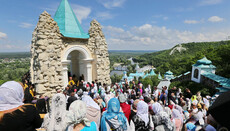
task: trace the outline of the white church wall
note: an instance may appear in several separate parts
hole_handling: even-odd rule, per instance
[[[195,82],[200,83],[201,76],[201,72],[202,73],[200,68],[193,66],[192,69],[192,73],[191,80]],[[198,70],[198,78],[196,78],[194,77],[194,73],[197,68]]]

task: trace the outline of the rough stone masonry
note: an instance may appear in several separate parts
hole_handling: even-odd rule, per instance
[[[30,68],[32,83],[35,84],[37,96],[43,94],[46,96],[52,96],[52,94],[55,94],[58,89],[63,89],[66,87],[63,83],[63,79],[62,68],[63,70],[61,59],[61,52],[68,46],[68,42],[65,41],[64,36],[60,32],[58,25],[51,16],[45,11],[40,15],[38,23],[34,31],[32,36],[31,53],[31,68]],[[109,76],[110,70],[110,64],[108,50],[107,45],[104,34],[103,34],[101,26],[96,20],[93,20],[90,25],[89,33],[90,37],[87,42],[85,46],[89,49],[93,57],[93,71],[96,75],[96,79],[103,84],[103,83],[107,84],[111,84],[110,75]],[[76,41],[80,41],[82,40],[76,39],[72,39]]]

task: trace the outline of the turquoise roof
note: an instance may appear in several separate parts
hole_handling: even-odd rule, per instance
[[[70,6],[68,2],[68,0],[62,0],[62,1],[59,6],[55,14],[54,19],[57,23],[59,27],[61,33],[64,37],[77,38],[88,39],[89,37],[89,36],[86,32],[85,34],[75,14]]]
[[[186,75],[190,73],[190,71],[189,71],[185,73],[183,74]]]
[[[213,64],[212,66],[212,62],[205,57],[201,59],[196,62],[193,66],[199,67],[202,68],[216,68]]]
[[[225,87],[230,88],[230,79],[228,79],[225,83],[221,83],[221,85]]]
[[[219,92],[225,92],[230,91],[230,89],[229,88],[219,87],[217,88],[215,88],[219,90]]]
[[[222,77],[212,73],[206,72],[202,74],[204,76],[217,82],[221,84],[219,85],[222,85],[226,87],[230,87],[230,81],[229,83],[230,80],[228,78]]]
[[[131,73],[128,75],[134,77],[134,76],[138,78],[139,77],[140,77],[144,76],[144,72],[140,72],[142,73]]]
[[[153,69],[151,69],[150,75],[153,76],[155,76],[156,75]]]
[[[127,72],[125,71],[122,73],[124,74],[122,78],[123,80],[126,79],[127,79]]]
[[[197,61],[197,64],[212,64],[212,62],[205,57]]]
[[[170,70],[166,72],[165,75],[173,75],[173,74]]]
[[[147,74],[143,76],[143,79],[151,75],[147,73]]]
[[[212,65],[207,65],[199,64],[201,65],[194,64],[193,66],[199,67],[202,68],[216,68],[216,66]]]
[[[158,78],[160,80],[162,79],[162,75],[161,77],[160,73],[159,71]]]

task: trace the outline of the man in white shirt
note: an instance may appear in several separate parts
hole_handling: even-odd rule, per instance
[[[154,101],[155,100],[157,100],[158,99],[159,91],[155,85],[153,92]]]

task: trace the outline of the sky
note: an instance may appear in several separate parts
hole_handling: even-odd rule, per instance
[[[102,25],[108,46],[109,50],[162,50],[171,48],[176,45],[181,43],[226,40],[230,37],[230,0],[68,0],[83,28],[85,32],[88,32],[91,20],[96,19]],[[62,0],[1,0],[0,9],[0,52],[26,52],[30,51],[30,46],[32,37],[32,33],[38,21],[39,15],[45,10],[53,16],[53,17],[61,1]]]

